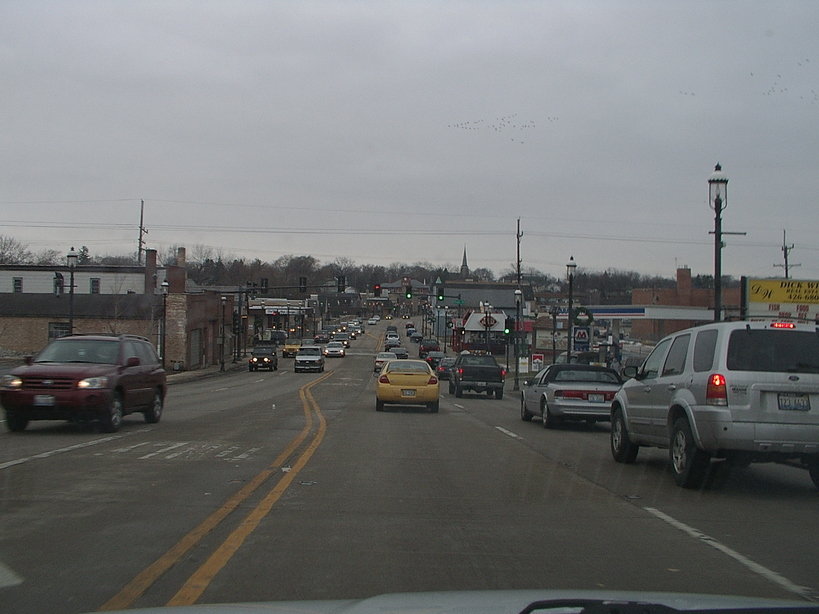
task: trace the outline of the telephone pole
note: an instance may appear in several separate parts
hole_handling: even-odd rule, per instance
[[[781,247],[783,254],[784,260],[784,264],[775,264],[772,266],[781,268],[784,267],[784,275],[785,279],[789,279],[789,267],[797,267],[802,265],[800,264],[789,264],[789,255],[790,251],[794,249],[794,244],[788,245],[786,239],[786,230],[783,229],[783,244]]]

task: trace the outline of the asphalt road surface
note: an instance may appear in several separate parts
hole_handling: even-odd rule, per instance
[[[291,359],[281,359],[277,373],[237,371],[171,385],[162,422],[148,426],[139,415],[128,417],[118,434],[102,434],[89,427],[55,422],[32,423],[24,433],[0,433],[0,611],[17,613],[80,612],[191,603],[350,598],[400,591],[520,588],[570,588],[674,591],[815,599],[819,588],[819,495],[806,472],[785,466],[755,465],[719,478],[701,492],[675,487],[663,451],[642,450],[634,466],[614,464],[608,448],[608,425],[569,425],[552,431],[520,420],[518,399],[510,382],[501,401],[470,393],[456,400],[443,383],[440,414],[396,406],[375,412],[372,358],[383,333],[383,322],[354,343],[346,358],[329,360],[325,374],[294,374]]]

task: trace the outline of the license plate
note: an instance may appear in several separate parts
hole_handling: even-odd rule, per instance
[[[588,395],[588,400],[589,402],[598,403],[603,403],[605,400],[605,396],[606,395],[593,393]]]
[[[414,397],[416,394],[416,390],[412,389],[402,389],[402,396],[405,397]]]
[[[488,384],[486,382],[478,381],[472,383],[476,386],[482,387],[484,387]]]
[[[778,404],[780,410],[810,411],[810,398],[808,394],[790,393],[778,393]]]
[[[45,406],[54,406],[55,402],[55,397],[52,395],[35,395],[33,400],[33,404],[40,407]]]

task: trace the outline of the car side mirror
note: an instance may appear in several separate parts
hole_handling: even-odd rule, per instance
[[[626,366],[623,370],[623,376],[626,378],[636,378],[638,373],[638,366]]]
[[[29,365],[33,364],[33,357],[30,355],[28,355],[24,357],[23,361],[25,365]]]
[[[140,360],[137,356],[132,356],[127,359],[125,367],[132,367],[139,366],[140,364]]]

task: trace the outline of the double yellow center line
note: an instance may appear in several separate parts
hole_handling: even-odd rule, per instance
[[[331,376],[330,372],[305,385],[299,391],[305,417],[305,426],[272,463],[172,547],[167,552],[132,579],[120,592],[100,607],[99,611],[126,609],[145,593],[156,581],[207,535],[223,522],[237,507],[247,499],[273,475],[279,473],[284,462],[293,455],[309,435],[313,427],[313,413],[317,416],[319,424],[309,444],[293,463],[289,472],[283,473],[281,478],[257,506],[251,510],[248,514],[206,561],[193,574],[167,604],[171,606],[190,605],[196,602],[216,575],[228,562],[284,493],[315,452],[323,440],[326,430],[326,421],[309,389]]]

